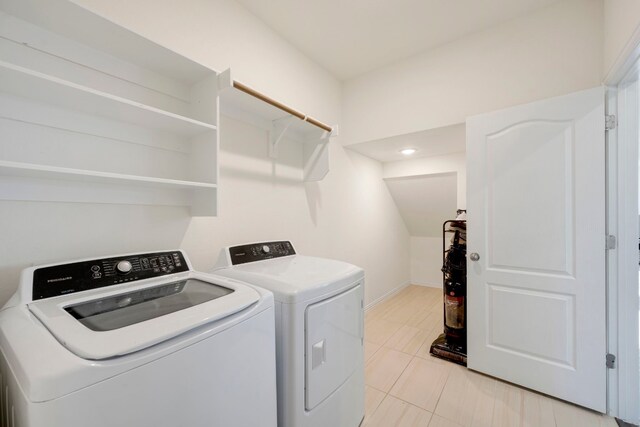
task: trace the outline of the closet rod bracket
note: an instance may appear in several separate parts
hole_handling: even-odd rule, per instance
[[[291,125],[298,119],[295,116],[291,115],[279,119],[273,120],[271,124],[271,129],[269,133],[269,157],[275,160],[278,156],[278,147],[282,139]]]
[[[323,135],[323,139],[328,139],[330,138],[339,136],[339,128],[337,124],[332,126],[331,131],[326,132],[324,136]]]

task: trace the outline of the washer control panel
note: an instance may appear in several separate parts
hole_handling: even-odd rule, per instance
[[[292,245],[289,241],[277,241],[275,242],[270,242],[254,243],[245,245],[230,247],[229,249],[229,253],[232,265],[235,265],[275,258],[292,255],[295,255],[296,253]]]
[[[134,281],[146,279],[189,270],[188,266],[183,254],[179,251],[141,254],[92,260],[40,268],[34,271],[33,277],[32,300],[47,298]]]

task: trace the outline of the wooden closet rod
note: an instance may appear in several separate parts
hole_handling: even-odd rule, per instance
[[[261,100],[298,118],[324,130],[328,132],[332,132],[332,127],[329,126],[313,118],[307,116],[302,113],[263,94],[241,83],[234,80],[233,83],[233,87],[252,96]]]

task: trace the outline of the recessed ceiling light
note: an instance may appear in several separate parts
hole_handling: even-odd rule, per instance
[[[406,156],[408,156],[414,154],[417,150],[413,148],[406,148],[401,150],[400,149],[400,154],[401,153]]]

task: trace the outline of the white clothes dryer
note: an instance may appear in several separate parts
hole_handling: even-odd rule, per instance
[[[286,240],[229,247],[222,250],[213,274],[240,280],[272,291],[275,297],[278,404],[279,427],[358,427],[364,416],[363,300],[364,274],[363,269],[347,263],[328,259],[297,255],[291,243]]]
[[[194,271],[184,253],[176,251],[117,256],[35,267],[24,270],[16,293],[0,312],[1,426],[6,427],[158,427],[277,426],[273,295],[269,292],[228,279]]]

